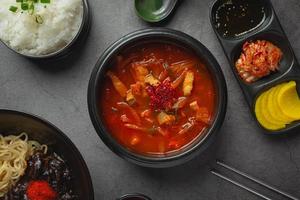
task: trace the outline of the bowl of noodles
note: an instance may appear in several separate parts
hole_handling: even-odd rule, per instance
[[[94,200],[94,194],[90,175],[87,167],[80,153],[75,146],[67,136],[52,124],[36,116],[21,112],[9,110],[0,110],[0,200],[26,199],[31,200],[41,199],[54,200]]]

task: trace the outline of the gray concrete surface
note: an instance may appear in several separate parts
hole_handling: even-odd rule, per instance
[[[179,30],[189,34],[202,42],[215,56],[221,66],[227,80],[229,98],[227,115],[217,141],[205,154],[184,165],[170,169],[146,169],[135,166],[119,158],[107,148],[97,136],[89,118],[86,101],[88,81],[93,67],[101,53],[113,42],[122,36],[132,31],[151,26],[139,19],[134,13],[133,0],[89,0],[93,15],[92,28],[88,38],[79,55],[71,57],[62,62],[51,64],[46,67],[34,63],[9,51],[4,45],[0,44],[0,108],[20,110],[36,114],[52,122],[71,138],[83,155],[92,175],[96,199],[112,200],[125,193],[136,192],[147,194],[155,200],[254,200],[259,198],[249,193],[223,181],[209,173],[210,165],[204,163],[211,163],[218,158],[252,175],[260,178],[300,198],[300,133],[283,137],[275,137],[263,135],[251,116],[241,91],[235,79],[209,22],[209,10],[212,0],[185,0],[177,10],[174,16],[163,26]],[[272,0],[273,4],[285,31],[293,47],[296,56],[300,59],[300,0]],[[250,183],[236,176],[240,181],[256,188],[260,191],[269,194],[269,192]],[[279,196],[275,196],[271,199],[284,199]]]

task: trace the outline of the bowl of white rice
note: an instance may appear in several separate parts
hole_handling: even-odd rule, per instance
[[[60,57],[69,53],[75,48],[77,41],[87,34],[89,26],[89,15],[88,4],[86,0],[0,0],[0,40],[8,47],[15,52],[29,58],[43,59],[46,58]]]

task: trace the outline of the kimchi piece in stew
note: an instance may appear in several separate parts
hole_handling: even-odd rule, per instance
[[[154,43],[135,46],[116,57],[116,61],[107,72],[101,88],[100,111],[102,118],[107,129],[120,144],[134,152],[142,154],[165,154],[182,148],[198,138],[205,135],[207,129],[213,121],[216,95],[214,83],[210,73],[198,57],[187,49],[171,44]]]

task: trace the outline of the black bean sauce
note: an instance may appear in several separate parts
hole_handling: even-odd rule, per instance
[[[53,153],[46,155],[40,152],[37,152],[31,156],[27,162],[28,165],[24,175],[17,183],[4,197],[0,198],[0,200],[29,200],[26,194],[27,187],[30,181],[35,180],[43,180],[47,181],[50,185],[58,194],[58,200],[78,200],[78,196],[74,194],[73,190],[72,178],[70,170],[66,164],[64,160],[55,153]]]
[[[242,35],[253,30],[261,25],[264,21],[266,17],[266,8],[265,3],[261,0],[224,0],[217,9],[214,15],[214,19],[215,27],[219,33],[221,35],[225,37],[237,37]]]

